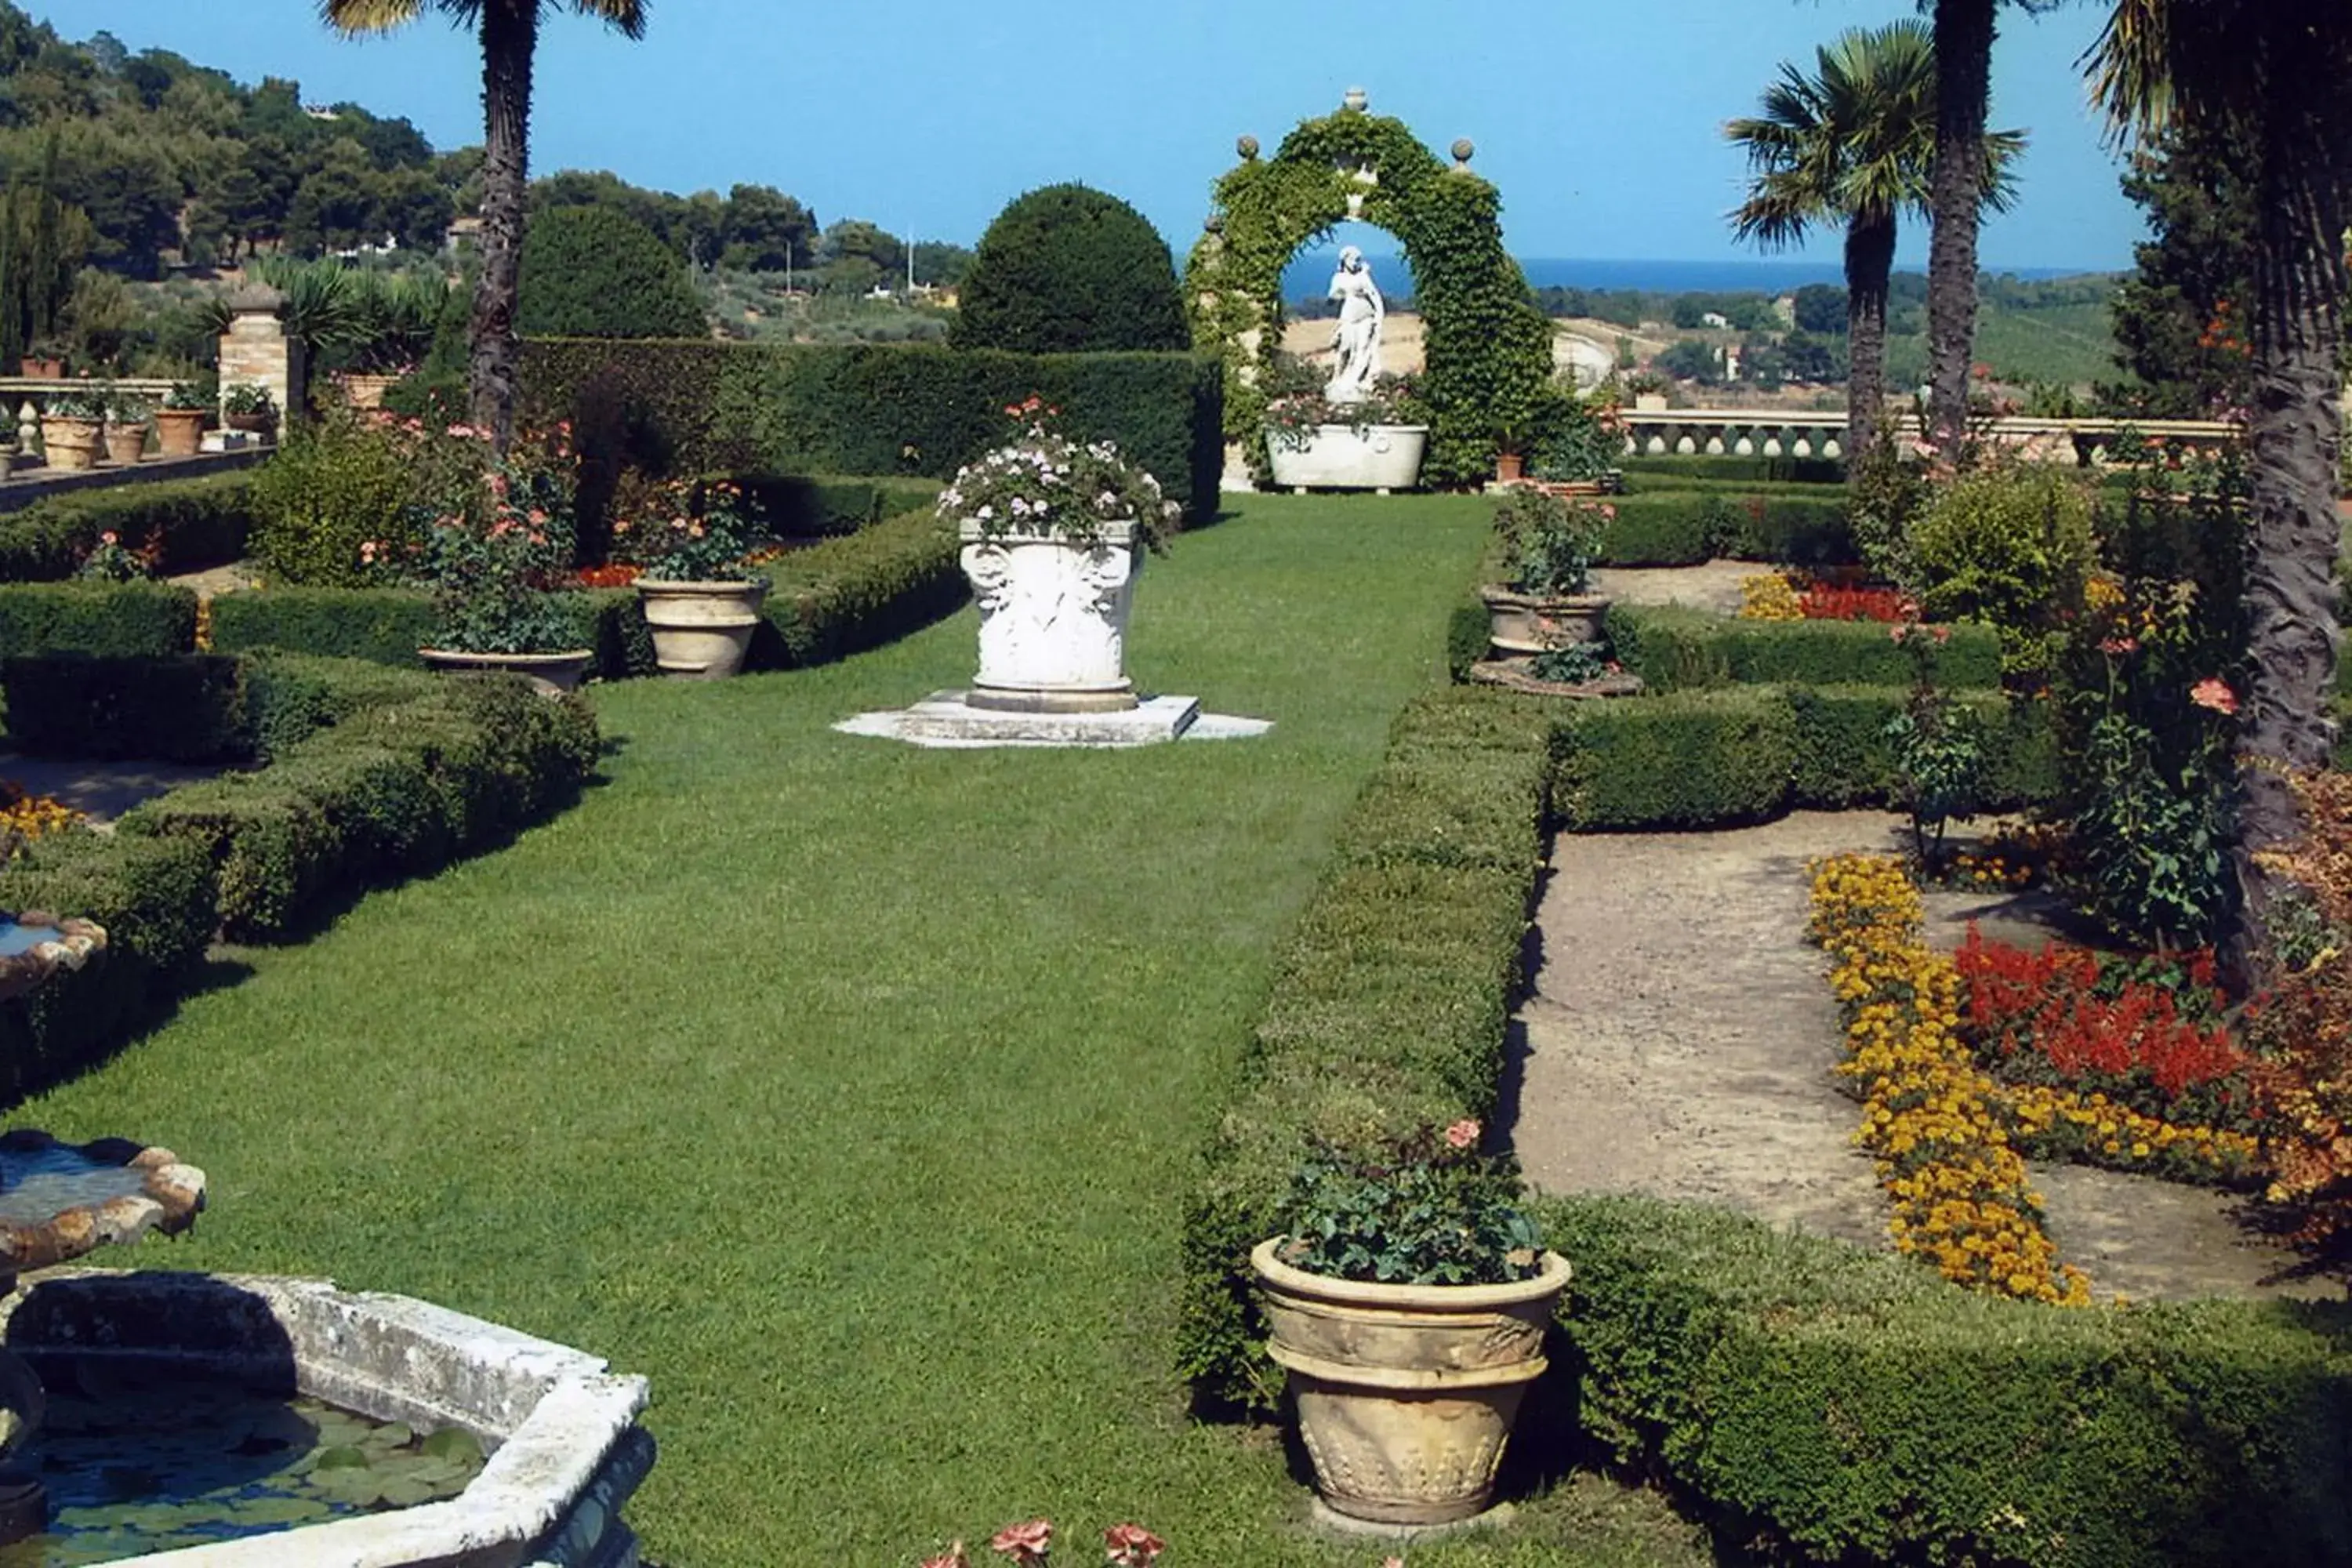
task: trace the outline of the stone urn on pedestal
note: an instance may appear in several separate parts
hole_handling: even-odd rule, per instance
[[[1606,546],[1606,530],[1616,515],[1612,504],[1517,487],[1504,495],[1496,523],[1506,582],[1483,585],[1479,592],[1489,612],[1491,650],[1499,658],[1528,657],[1552,649],[1605,643],[1609,597],[1591,591],[1591,569]]]
[[[992,531],[976,520],[960,523],[961,563],[971,584],[981,616],[978,673],[966,700],[972,708],[1026,712],[1107,712],[1134,709],[1139,700],[1123,667],[1126,634],[1144,552],[1141,529],[1134,520],[1103,521],[1087,533],[1075,535],[1029,531]]]

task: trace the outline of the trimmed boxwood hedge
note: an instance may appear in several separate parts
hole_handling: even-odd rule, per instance
[[[801,539],[853,533],[889,517],[932,506],[944,485],[940,479],[914,477],[853,478],[793,475],[746,475],[738,477],[759,516],[782,539]]]
[[[71,577],[104,532],[112,531],[125,547],[136,550],[156,545],[158,570],[168,575],[207,570],[243,558],[250,523],[251,474],[241,471],[184,479],[162,480],[67,493],[41,499],[0,520],[0,582],[58,581]]]
[[[215,926],[211,861],[194,846],[121,836],[79,833],[38,838],[0,870],[0,910],[37,910],[93,920],[109,933],[104,957],[0,1005],[0,1100],[12,1103],[88,1066],[148,1022],[183,990],[202,959]]]
[[[617,445],[646,464],[682,472],[751,474],[907,474],[942,479],[1011,434],[1005,407],[1034,394],[1061,409],[1059,425],[1076,437],[1109,439],[1157,477],[1171,497],[1202,517],[1214,512],[1223,462],[1223,378],[1214,356],[1186,353],[1029,354],[919,345],[853,345],[539,340],[525,344],[523,386],[526,412],[540,420],[571,417],[590,457]]]
[[[1627,479],[1628,488],[1642,490],[1667,487],[1676,481],[1694,481],[1741,485],[1780,483],[1831,485],[1844,483],[1846,472],[1843,459],[1665,454],[1625,456],[1618,465]]]
[[[779,557],[765,568],[772,583],[746,663],[753,670],[810,667],[893,640],[960,607],[968,593],[952,530],[925,509]],[[434,625],[427,595],[414,590],[267,589],[222,595],[213,601],[213,645],[224,653],[281,649],[414,668]],[[650,674],[655,667],[650,641],[635,591],[617,588],[566,595],[578,617],[580,646],[596,648],[595,673],[607,679]]]
[[[152,583],[44,582],[0,584],[0,658],[64,652],[107,656],[158,656],[191,651],[194,643],[198,599],[191,590]]]
[[[363,668],[351,678],[371,701],[319,701],[311,710],[332,721],[277,749],[268,766],[184,787],[124,815],[117,835],[183,841],[199,846],[216,871],[215,908],[221,930],[233,940],[281,940],[303,931],[345,899],[371,886],[432,870],[452,857],[476,852],[570,800],[595,764],[599,742],[593,719],[583,701],[544,698],[519,677],[404,676],[394,681]],[[291,669],[292,680],[332,683],[340,678],[315,666]]]
[[[1618,603],[1608,612],[1607,633],[1614,656],[1654,693],[1732,684],[1776,683],[1875,685],[1907,688],[1914,682],[1912,655],[1890,637],[1887,626],[1870,622],[1748,620],[1677,605],[1658,606]],[[1954,689],[1994,688],[2001,682],[1999,635],[1990,626],[1957,625],[1937,654],[1937,679]]]
[[[133,757],[184,763],[209,763],[250,755],[250,727],[246,709],[246,673],[243,660],[195,654],[103,659],[80,653],[9,658],[0,661],[0,695],[5,695],[7,741],[27,754],[109,760]]]
[[[1669,1479],[1707,1507],[1720,1539],[1759,1542],[1771,1556],[1824,1563],[1997,1562],[2072,1568],[2343,1562],[2352,1557],[2352,1496],[2342,1484],[2343,1456],[2352,1449],[2352,1310],[2344,1303],[2204,1302],[2067,1311],[1954,1289],[1913,1261],[1773,1227],[1722,1210],[1630,1197],[1586,1197],[1541,1205],[1548,1237],[1576,1266],[1558,1321],[1580,1424],[1617,1463]]]
[[[1821,495],[1792,486],[1775,489],[1691,489],[1632,493],[1609,500],[1616,514],[1605,533],[1601,564],[1615,566],[1658,566],[1695,564],[1717,557],[1808,566],[1852,563],[1860,557],[1846,519],[1843,491]]]

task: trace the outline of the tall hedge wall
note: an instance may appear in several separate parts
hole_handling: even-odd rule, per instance
[[[1113,439],[1195,516],[1213,511],[1223,461],[1221,371],[1214,358],[1181,353],[1025,354],[915,345],[791,345],[687,342],[614,343],[577,340],[541,340],[525,344],[522,393],[528,416],[571,418],[592,456],[619,444],[644,460],[687,470],[743,474],[907,474],[943,479],[1011,433],[1004,408],[1034,393],[1061,409],[1061,426],[1079,437]]]
[[[0,584],[0,658],[68,651],[103,656],[169,655],[194,648],[198,602],[192,590],[146,582],[118,584],[78,582]]]

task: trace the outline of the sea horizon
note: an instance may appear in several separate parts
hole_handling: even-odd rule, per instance
[[[1663,294],[1700,292],[1781,294],[1811,283],[1843,284],[1843,266],[1836,260],[1738,258],[1706,259],[1527,257],[1517,258],[1531,287],[1643,291]],[[1282,289],[1286,300],[1317,299],[1323,295],[1337,258],[1338,247],[1304,249],[1285,268]],[[1367,252],[1365,259],[1384,294],[1409,298],[1414,291],[1411,271],[1401,254]],[[1986,265],[1982,271],[2030,280],[2124,272],[2127,267]],[[1923,264],[1896,266],[1896,272],[1925,273]]]

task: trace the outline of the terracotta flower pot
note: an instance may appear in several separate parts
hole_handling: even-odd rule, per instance
[[[640,579],[635,585],[663,675],[676,679],[721,679],[735,674],[740,668],[758,623],[768,584],[753,581],[658,581]]]
[[[1331,1510],[1354,1519],[1408,1525],[1445,1523],[1482,1513],[1491,1500],[1496,1471],[1525,1387],[1547,1369],[1543,1337],[1571,1270],[1560,1256],[1547,1251],[1536,1279],[1497,1286],[1411,1286],[1348,1281],[1306,1273],[1278,1260],[1278,1238],[1261,1243],[1251,1255],[1271,1333],[1268,1352],[1288,1371],[1304,1442],[1316,1471],[1318,1491]]]
[[[1546,596],[1523,594],[1497,585],[1486,585],[1479,590],[1490,615],[1490,642],[1499,655],[1536,654],[1556,647],[1605,641],[1605,614],[1612,601],[1603,595]]]
[[[243,433],[267,436],[275,426],[275,416],[265,413],[244,414],[232,413],[223,416],[226,428]]]
[[[482,672],[510,672],[523,675],[544,694],[556,697],[577,689],[594,657],[593,650],[583,649],[550,653],[498,654],[422,648],[418,654],[430,669],[448,673]]]
[[[1504,451],[1498,453],[1496,458],[1496,479],[1503,483],[1514,483],[1523,479],[1524,455],[1515,452]]]
[[[163,408],[154,415],[160,455],[168,458],[194,456],[200,451],[202,437],[208,416],[205,409]]]
[[[46,465],[53,468],[67,470],[87,470],[96,467],[101,446],[101,422],[95,419],[44,416],[40,421]]]
[[[110,423],[105,429],[104,441],[108,462],[119,466],[132,466],[143,459],[146,441],[146,426],[142,423],[126,426]]]

